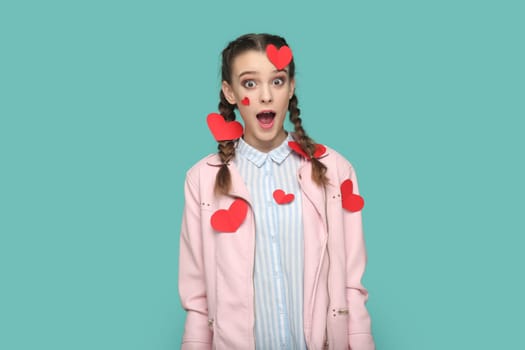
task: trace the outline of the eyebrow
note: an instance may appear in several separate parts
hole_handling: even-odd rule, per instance
[[[245,71],[239,74],[239,78],[240,78],[244,75],[251,74],[256,74],[259,72],[255,71]],[[277,69],[272,72],[272,73],[276,73],[283,72],[288,73],[288,71],[285,67],[285,69],[277,70]]]
[[[240,78],[244,75],[251,74],[257,74],[257,72],[255,71],[245,71],[239,74],[239,78]]]

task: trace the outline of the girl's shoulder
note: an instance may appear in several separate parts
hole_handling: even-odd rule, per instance
[[[346,178],[352,175],[355,171],[354,167],[350,161],[344,156],[339,152],[332,148],[324,144],[326,151],[323,155],[318,158],[327,168],[327,172],[331,173],[335,172],[339,178]]]
[[[324,147],[325,151],[317,158],[329,169],[333,169],[349,171],[353,169],[351,162],[340,153],[333,148],[325,144],[320,143],[317,145]],[[295,140],[295,132],[291,132],[291,138]]]
[[[336,166],[343,166],[352,168],[352,163],[344,156],[341,153],[327,145],[323,145],[326,149],[325,156],[321,156],[320,159],[321,161],[325,160],[325,162],[335,163]]]
[[[215,168],[217,172],[221,164],[222,164],[219,155],[216,153],[212,153],[202,158],[193,165],[187,170],[186,175],[189,179],[193,177],[198,176],[203,172],[213,171]]]

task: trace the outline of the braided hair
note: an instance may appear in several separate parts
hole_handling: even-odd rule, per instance
[[[229,162],[235,157],[235,144],[234,140],[218,141],[218,154],[221,160],[222,164],[216,177],[215,190],[216,193],[227,194],[231,187],[231,178],[228,166]],[[223,92],[221,90],[220,94],[219,111],[226,121],[233,121],[237,118],[234,111],[235,105],[229,103],[226,99]]]
[[[295,131],[294,139],[305,153],[309,155],[312,163],[312,179],[317,185],[322,186],[328,184],[328,178],[326,177],[327,167],[317,159],[313,157],[316,147],[316,143],[306,133],[302,126],[302,120],[300,117],[300,110],[298,107],[298,100],[296,95],[294,94],[290,100],[288,109],[289,111],[289,120],[294,125]]]

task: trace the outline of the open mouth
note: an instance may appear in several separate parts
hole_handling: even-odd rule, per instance
[[[259,123],[262,128],[267,129],[271,128],[273,125],[276,113],[272,111],[262,111],[256,115],[257,119]]]

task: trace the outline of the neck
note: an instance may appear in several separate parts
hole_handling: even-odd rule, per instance
[[[261,139],[243,137],[244,141],[248,144],[261,152],[267,153],[281,145],[281,144],[286,138],[288,134],[283,128],[273,139],[267,140],[259,140]]]

